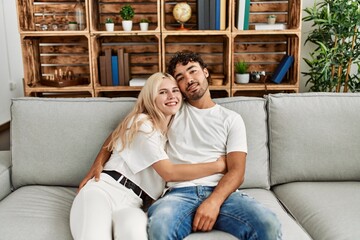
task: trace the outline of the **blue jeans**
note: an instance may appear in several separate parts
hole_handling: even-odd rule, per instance
[[[197,186],[195,187],[189,187],[175,188],[167,192],[165,196],[156,201],[148,210],[149,221],[148,224],[148,234],[150,240],[174,240],[183,239],[191,233],[192,229],[192,224],[194,216],[198,207],[212,192],[215,187],[209,187]],[[275,214],[252,198],[240,191],[236,191],[229,196],[220,208],[220,212],[216,222],[213,228],[222,231],[226,232],[240,239],[263,240],[272,239],[270,240],[281,239],[281,229],[280,224]]]

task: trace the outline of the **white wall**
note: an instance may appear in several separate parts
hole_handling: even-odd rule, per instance
[[[16,9],[16,0],[0,0],[0,59],[1,57],[0,66],[0,125],[10,120],[10,98],[23,96],[23,85],[22,81],[23,75],[23,69],[21,52],[20,41],[20,37],[18,31],[18,25]],[[304,57],[308,57],[308,53],[312,50],[310,46],[304,46],[304,42],[310,27],[310,23],[302,23],[301,59]],[[305,81],[300,73],[300,92],[304,92],[308,91],[308,87],[305,87]],[[314,0],[302,0],[302,9],[313,5]],[[303,60],[301,60],[300,71],[305,71],[306,66]],[[10,90],[10,83],[15,83],[16,87],[14,90]],[[304,14],[303,10],[301,14]]]
[[[0,125],[10,120],[10,102],[11,98],[23,96],[23,87],[22,83],[23,73],[23,68],[19,35],[18,30],[16,7],[16,1],[12,0],[0,0],[0,71]],[[15,87],[12,91],[10,88],[11,83]]]

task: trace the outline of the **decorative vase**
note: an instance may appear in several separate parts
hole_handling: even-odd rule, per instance
[[[148,29],[149,23],[145,22],[141,22],[140,25],[140,30],[143,31],[148,31]]]
[[[246,74],[236,74],[236,80],[235,78],[236,83],[242,84],[246,84],[249,83],[250,76],[249,73],[244,73]]]
[[[124,31],[131,31],[132,29],[132,22],[133,24],[132,20],[123,20],[122,22],[122,26]]]
[[[107,23],[105,24],[106,30],[107,31],[111,32],[114,31],[114,23]]]

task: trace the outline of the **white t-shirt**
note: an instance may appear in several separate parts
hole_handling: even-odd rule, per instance
[[[151,197],[155,199],[159,198],[163,192],[165,185],[165,183],[161,176],[150,166],[160,160],[169,159],[164,149],[165,149],[166,137],[159,131],[153,131],[153,124],[147,119],[141,126],[138,133],[135,136],[133,141],[129,147],[125,147],[123,151],[118,152],[122,145],[120,139],[116,148],[112,153],[111,157],[105,165],[103,170],[114,170],[119,172],[139,186],[144,191]],[[139,120],[148,117],[144,114],[140,114]]]
[[[198,109],[185,102],[183,106],[174,118],[168,133],[167,153],[171,161],[176,164],[193,163],[200,163],[216,161],[220,155],[224,155],[234,151],[247,152],[247,146],[246,131],[243,119],[239,114],[216,104],[215,106],[208,109]],[[184,182],[171,182],[167,183],[167,187],[179,187],[199,185],[208,186],[216,186],[224,174],[215,174],[206,177]]]

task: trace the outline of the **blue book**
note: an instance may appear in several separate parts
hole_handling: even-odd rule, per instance
[[[210,22],[209,13],[210,5],[210,1],[208,0],[197,0],[197,8],[198,30],[209,30]]]
[[[284,55],[284,56],[279,64],[276,69],[272,76],[272,81],[278,84],[281,83],[284,77],[292,65],[294,61],[294,57],[289,55]]]
[[[118,60],[118,56],[111,56],[111,63],[112,79],[112,85],[115,86],[119,86],[119,77]]]
[[[215,0],[215,30],[220,30],[220,0]]]

